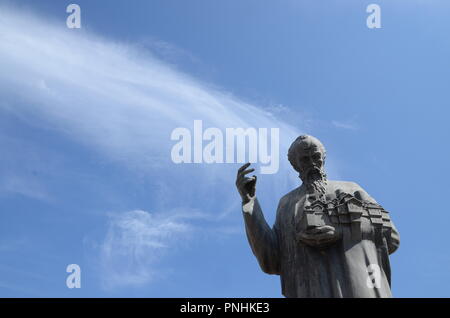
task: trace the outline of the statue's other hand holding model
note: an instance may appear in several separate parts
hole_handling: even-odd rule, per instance
[[[266,222],[256,196],[256,176],[247,177],[253,170],[248,162],[238,170],[236,184],[241,197],[247,236],[251,247],[263,271],[267,273],[280,275],[283,295],[287,297],[391,297],[389,255],[399,247],[399,235],[391,220],[388,212],[372,198],[356,183],[350,182],[327,180],[324,170],[325,149],[319,140],[311,136],[304,135],[297,138],[289,148],[288,159],[303,181],[302,185],[284,196],[280,201],[274,226],[270,228]]]

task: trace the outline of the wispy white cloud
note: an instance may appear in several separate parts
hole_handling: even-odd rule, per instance
[[[160,267],[161,263],[181,250],[187,248],[195,239],[208,240],[221,240],[228,237],[243,233],[244,229],[240,226],[224,224],[215,216],[196,210],[178,208],[162,213],[152,213],[141,210],[136,210],[120,213],[110,213],[105,237],[98,242],[87,239],[85,243],[93,245],[99,252],[97,261],[101,268],[102,287],[107,290],[114,290],[120,287],[137,287],[146,285],[170,273],[173,268],[169,266]]]
[[[23,195],[23,196],[35,199],[47,201],[51,200],[51,196],[47,192],[44,186],[37,181],[31,178],[27,177],[23,177],[16,175],[12,175],[8,176],[3,176],[0,180],[0,192],[5,192]]]
[[[173,69],[153,56],[149,51],[141,51],[129,46],[108,42],[96,36],[67,29],[64,24],[49,24],[33,16],[25,16],[2,7],[0,23],[0,54],[2,71],[0,78],[5,100],[30,116],[36,116],[41,123],[56,129],[108,155],[111,159],[123,162],[135,168],[142,168],[145,172],[161,165],[161,155],[168,159],[171,145],[170,132],[178,126],[191,127],[194,119],[202,119],[205,125],[221,128],[232,127],[277,127],[282,129],[283,140],[289,140],[297,134],[297,130],[278,120],[266,112]]]
[[[186,243],[193,233],[194,227],[188,222],[193,219],[200,218],[202,219],[208,217],[200,213],[190,213],[176,212],[161,214],[150,213],[142,210],[134,210],[129,212],[112,215],[110,217],[108,230],[104,241],[99,245],[100,251],[100,263],[104,272],[103,281],[103,286],[108,289],[124,286],[139,286],[147,284],[162,274],[162,270],[158,269],[157,265],[164,257]]]
[[[360,128],[353,122],[347,122],[349,121],[344,122],[335,120],[332,121],[333,126],[334,126],[337,128],[349,130],[357,130]]]
[[[174,241],[191,233],[192,211],[200,207],[204,214],[218,216],[239,209],[239,199],[234,187],[235,166],[222,164],[196,166],[192,165],[177,166],[170,161],[170,150],[174,143],[170,141],[170,134],[175,127],[192,128],[194,119],[201,119],[206,127],[228,128],[233,127],[280,128],[280,169],[276,177],[259,178],[258,193],[268,193],[276,199],[299,182],[287,161],[283,159],[292,140],[299,134],[299,130],[277,119],[274,115],[210,85],[180,72],[155,57],[151,52],[106,40],[98,36],[79,30],[66,29],[65,23],[47,22],[42,18],[5,7],[0,7],[0,93],[2,97],[0,111],[17,113],[35,126],[39,126],[77,142],[108,160],[130,169],[140,178],[149,179],[160,191],[154,201],[168,205],[172,209],[179,208],[189,214],[189,218],[153,215],[143,211],[132,211],[110,220],[110,228],[101,250],[103,262],[111,265],[104,274],[113,284],[151,282],[155,262]],[[27,192],[16,183],[10,183],[16,191]],[[30,188],[27,193],[40,194]]]
[[[103,155],[111,161],[121,163],[141,174],[151,175],[167,173],[167,178],[179,180],[180,176],[170,171],[176,168],[170,159],[170,150],[174,143],[170,139],[170,134],[175,127],[191,128],[195,119],[202,119],[205,127],[216,127],[222,129],[229,127],[270,127],[280,128],[281,138],[280,153],[283,158],[291,141],[299,134],[298,130],[284,123],[265,111],[175,70],[153,56],[150,52],[138,50],[133,47],[106,41],[100,37],[66,28],[64,23],[59,24],[44,22],[41,18],[21,13],[2,7],[0,14],[0,88],[4,102],[0,106],[1,111],[17,112],[35,124],[62,133]],[[192,191],[209,191],[207,184],[215,181],[230,182],[230,172],[236,170],[235,166],[216,164],[203,166],[200,170],[187,165],[183,167],[186,179],[194,176],[201,181],[194,187],[185,188],[183,193],[192,197]],[[280,160],[281,166],[278,175],[284,176],[275,180],[272,189],[285,189],[287,184],[295,184],[296,178],[286,160]],[[179,194],[177,187],[169,187],[169,194]]]

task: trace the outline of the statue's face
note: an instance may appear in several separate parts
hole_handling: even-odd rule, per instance
[[[306,181],[310,180],[314,180],[320,178],[322,178],[323,174],[323,169],[324,161],[323,154],[318,146],[315,143],[309,142],[303,144],[303,148],[299,155],[299,159],[300,173],[302,180]]]

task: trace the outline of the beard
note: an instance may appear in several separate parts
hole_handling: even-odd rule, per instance
[[[308,193],[318,195],[318,197],[325,197],[326,191],[326,175],[323,170],[317,167],[313,167],[306,171],[304,178],[303,175],[300,176],[307,189]]]

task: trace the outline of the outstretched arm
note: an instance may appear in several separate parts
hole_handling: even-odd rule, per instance
[[[243,212],[245,223],[247,237],[252,250],[258,261],[262,270],[268,274],[280,274],[279,263],[279,252],[278,239],[275,227],[271,230],[265,219],[258,201],[254,196],[248,203],[243,205]]]
[[[255,170],[251,169],[245,170],[251,165],[247,163],[238,170],[236,185],[242,198],[243,209],[243,213],[245,224],[247,237],[252,250],[258,261],[262,270],[266,273],[271,274],[280,274],[279,263],[279,254],[278,239],[275,227],[271,230],[265,219],[258,201],[255,194],[256,176],[249,178],[245,175]]]

